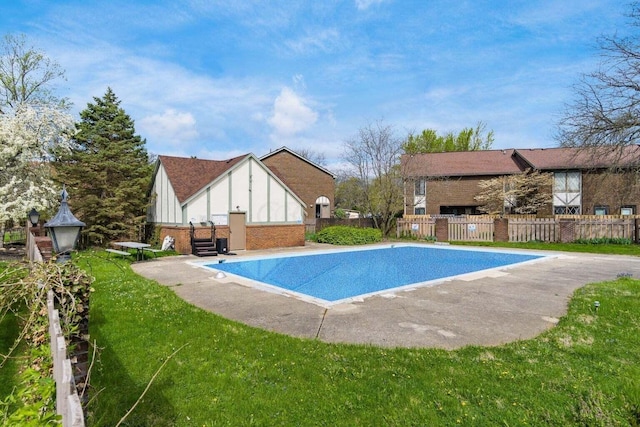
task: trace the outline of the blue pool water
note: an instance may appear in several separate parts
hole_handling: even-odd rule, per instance
[[[525,254],[414,246],[397,246],[353,251],[342,251],[309,255],[259,259],[244,261],[227,261],[220,263],[205,265],[211,268],[240,276],[305,295],[331,302],[399,287],[524,262],[543,257]]]

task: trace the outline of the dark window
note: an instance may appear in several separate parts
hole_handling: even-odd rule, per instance
[[[580,206],[554,206],[554,214],[559,215],[567,214],[568,215],[579,215],[580,213]]]
[[[477,206],[440,206],[440,214],[445,215],[474,215],[480,213],[477,208]]]
[[[426,211],[424,207],[416,207],[414,210],[414,214],[417,215],[425,215]]]

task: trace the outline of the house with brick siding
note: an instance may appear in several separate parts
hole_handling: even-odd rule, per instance
[[[537,214],[543,215],[566,214],[599,215],[619,215],[636,214],[640,205],[640,177],[638,170],[640,155],[640,146],[632,145],[619,152],[610,151],[598,154],[575,148],[508,149],[461,152],[448,152],[402,155],[401,166],[405,184],[404,215],[449,215],[480,214],[479,205],[475,198],[480,192],[479,182],[502,176],[525,173],[530,170],[553,173],[553,187],[548,206]]]
[[[304,221],[306,204],[282,180],[253,154],[247,154],[222,161],[168,156],[158,156],[150,192],[150,204],[147,214],[147,221],[159,229],[161,239],[168,235],[175,239],[176,250],[181,253],[191,253],[189,227],[194,225],[196,238],[210,237],[215,226],[216,238],[227,238],[229,250],[258,249],[277,247],[304,246]]]
[[[330,218],[334,208],[336,175],[321,166],[285,147],[281,147],[261,157],[260,160],[305,202],[306,221],[313,224],[316,218]]]

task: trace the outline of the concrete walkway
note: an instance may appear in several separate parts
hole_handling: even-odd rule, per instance
[[[133,270],[140,275],[171,287],[177,295],[196,306],[248,325],[297,337],[316,338],[326,342],[357,343],[385,346],[426,347],[453,349],[469,345],[490,346],[533,337],[554,325],[567,312],[567,304],[574,290],[588,283],[614,279],[623,272],[640,278],[640,257],[564,253],[531,252],[544,255],[555,255],[554,258],[506,269],[499,269],[483,275],[445,281],[437,285],[383,294],[326,308],[294,297],[256,289],[243,280],[215,279],[212,271],[192,264],[209,260],[192,256],[168,257],[132,264]],[[311,251],[326,247],[313,244],[298,249],[241,252],[232,258],[261,256],[267,253]]]

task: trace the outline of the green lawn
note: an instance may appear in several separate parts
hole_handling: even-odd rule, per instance
[[[473,246],[492,247],[499,247],[520,249],[543,250],[560,251],[609,254],[640,256],[640,245],[636,244],[592,244],[570,243],[523,242],[523,243],[508,242],[451,242],[451,245]]]
[[[245,326],[199,309],[176,297],[172,290],[138,276],[129,269],[129,260],[107,259],[85,251],[79,261],[96,279],[91,304],[91,337],[100,348],[100,357],[93,369],[92,384],[95,396],[88,412],[90,426],[113,426],[135,403],[158,368],[177,350],[151,385],[146,395],[129,417],[124,425],[187,426],[236,425],[506,425],[640,425],[640,281],[627,278],[589,285],[575,292],[567,314],[556,327],[534,339],[496,347],[469,347],[455,351],[427,349],[393,349],[356,345],[338,345],[289,337]],[[592,304],[597,300],[602,304],[596,313]]]

